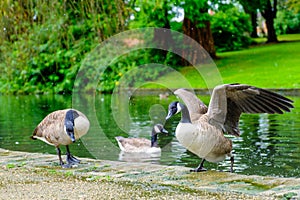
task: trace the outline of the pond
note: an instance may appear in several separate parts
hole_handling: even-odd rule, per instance
[[[37,124],[49,113],[55,110],[73,107],[84,112],[90,120],[91,124],[89,132],[80,140],[70,146],[71,152],[76,156],[112,160],[118,160],[126,162],[148,162],[166,165],[177,165],[195,168],[201,160],[180,145],[174,135],[175,129],[180,118],[179,114],[166,123],[164,119],[166,115],[168,104],[177,98],[171,95],[168,99],[159,99],[157,92],[147,93],[138,93],[118,94],[113,95],[105,94],[75,95],[71,96],[57,95],[0,96],[0,100],[2,107],[0,111],[0,148],[21,151],[56,154],[55,148],[40,141],[34,141],[29,138]],[[282,115],[252,114],[242,114],[240,122],[241,137],[232,137],[235,159],[235,173],[244,174],[268,175],[282,177],[300,177],[300,121],[299,114],[300,96],[288,96],[295,102],[293,111]],[[119,135],[128,137],[142,137],[149,138],[153,124],[158,122],[163,123],[170,134],[160,134],[158,141],[162,149],[161,157],[148,157],[141,155],[130,155],[120,153],[114,137]],[[206,169],[224,170],[228,171],[230,167],[230,162],[228,158],[226,160],[217,164],[205,162]],[[209,95],[201,95],[201,99],[208,105]],[[65,148],[61,147],[62,151],[65,152]]]

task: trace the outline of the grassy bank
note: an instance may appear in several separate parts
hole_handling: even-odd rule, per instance
[[[258,39],[258,44],[247,49],[240,51],[221,53],[217,54],[220,59],[214,61],[216,65],[224,83],[245,83],[266,88],[300,88],[300,34],[294,34],[292,35],[287,35],[279,36],[280,43],[274,44],[263,44],[263,39]],[[201,77],[194,67],[185,67],[180,70],[180,72],[186,79],[190,83],[193,88],[206,88],[207,86],[205,82]],[[177,88],[185,84],[177,78],[175,71],[162,77],[156,81],[167,85],[171,88]],[[149,85],[146,87],[159,87],[159,85]]]

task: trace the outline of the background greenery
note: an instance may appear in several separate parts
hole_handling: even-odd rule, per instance
[[[222,78],[225,83],[235,83],[235,82],[255,85],[259,87],[285,89],[300,88],[300,72],[299,68],[300,64],[299,50],[300,46],[300,34],[294,34],[292,35],[283,35],[279,36],[279,39],[286,42],[279,43],[275,45],[263,44],[239,51],[225,52],[218,54],[221,59],[214,60],[221,74]],[[194,67],[185,67],[180,69],[180,73],[184,75],[188,80],[193,88],[206,88],[206,84]],[[158,79],[157,82],[167,85],[171,88],[178,88],[185,84],[176,79],[176,74],[172,72]],[[144,87],[147,88],[158,88],[162,86],[154,84],[150,84]],[[259,38],[255,40],[257,43],[261,43],[263,39]]]
[[[261,46],[238,52],[222,53],[228,51],[246,49],[249,45],[262,41],[250,39],[251,22],[249,13],[245,7],[247,1],[220,1],[192,0],[184,1],[176,0],[154,1],[137,0],[133,1],[115,0],[111,1],[105,0],[75,1],[57,0],[50,1],[42,0],[2,0],[0,4],[0,43],[0,93],[71,93],[75,78],[84,57],[88,53],[104,40],[116,34],[129,29],[144,27],[158,27],[167,28],[186,33],[187,23],[192,23],[193,27],[203,32],[211,29],[217,56],[216,63],[225,81],[241,82],[247,77],[248,83],[255,84],[268,75],[273,77],[274,81],[262,86],[279,87],[299,87],[298,75],[299,61],[295,55],[299,50],[299,42],[273,44],[269,46]],[[194,73],[189,67],[185,67],[180,57],[166,52],[154,50],[141,50],[132,52],[125,56],[117,59],[101,74],[97,90],[101,92],[111,92],[122,76],[127,71],[148,63],[158,63],[171,66],[192,77]],[[298,1],[288,0],[273,0],[278,11],[274,23],[277,34],[300,33],[300,11]],[[163,68],[148,69],[145,73],[131,74],[133,82],[142,82],[155,79],[166,73]],[[255,9],[264,11],[269,0],[259,0]],[[191,79],[196,87],[205,87],[200,81]],[[191,34],[204,47],[203,40]],[[274,56],[280,60],[274,65]],[[255,75],[260,71],[263,76]],[[170,75],[168,79],[172,80]]]

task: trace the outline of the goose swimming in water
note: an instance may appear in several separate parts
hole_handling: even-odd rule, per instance
[[[224,136],[224,132],[236,136],[240,135],[239,126],[239,118],[242,113],[256,113],[283,114],[283,111],[289,112],[293,105],[292,106],[293,101],[283,96],[267,90],[244,84],[226,84],[215,87],[212,93],[211,99],[208,107],[192,93],[183,89],[178,89],[173,93],[183,100],[184,104],[176,101],[169,104],[167,119],[181,111],[181,120],[177,126],[175,131],[176,137],[181,144],[190,151],[202,159],[200,165],[195,169],[190,171],[198,172],[207,170],[203,166],[205,160],[212,162],[219,162],[224,160],[226,156],[230,157],[231,163],[230,171],[233,172],[234,157],[232,154],[232,141]]]
[[[155,124],[153,128],[151,134],[151,141],[147,139],[143,138],[125,138],[121,136],[114,137],[117,140],[120,150],[124,152],[139,153],[159,153],[161,152],[161,148],[158,145],[157,141],[157,137],[159,133],[168,133],[168,131],[164,129],[163,125],[159,124]]]
[[[85,115],[79,111],[74,109],[66,109],[64,110],[58,110],[51,113],[46,116],[39,124],[35,129],[31,138],[35,140],[38,139],[56,147],[59,160],[61,166],[67,168],[71,167],[74,164],[80,163],[80,160],[71,155],[68,145],[75,142],[78,139],[87,133],[90,125],[89,121]],[[67,153],[67,164],[64,164],[61,157],[61,151],[59,147],[61,145],[65,145]]]

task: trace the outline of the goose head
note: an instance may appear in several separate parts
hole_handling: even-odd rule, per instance
[[[156,124],[153,128],[152,130],[151,139],[151,147],[157,147],[157,134],[159,133],[163,133],[167,134],[169,132],[163,127],[164,126],[160,124]]]
[[[181,111],[183,107],[183,105],[177,101],[173,101],[175,102],[170,103],[168,109],[168,114],[166,118],[166,120],[167,120],[172,117],[172,116],[177,114],[177,113],[181,112]]]
[[[65,118],[64,125],[64,130],[65,132],[70,138],[73,143],[76,141],[74,131],[74,117],[73,112],[76,112],[72,110],[68,110],[70,111],[67,111]]]
[[[157,135],[159,133],[168,133],[168,131],[164,128],[162,124],[157,124],[153,127],[152,132],[152,136],[155,135]]]
[[[177,101],[173,101],[175,102],[170,103],[168,109],[168,114],[166,118],[166,120],[167,120],[172,117],[172,116],[177,114],[181,112],[182,113],[181,116],[181,121],[179,122],[184,123],[191,123],[191,120],[189,112],[186,106],[183,104]]]

